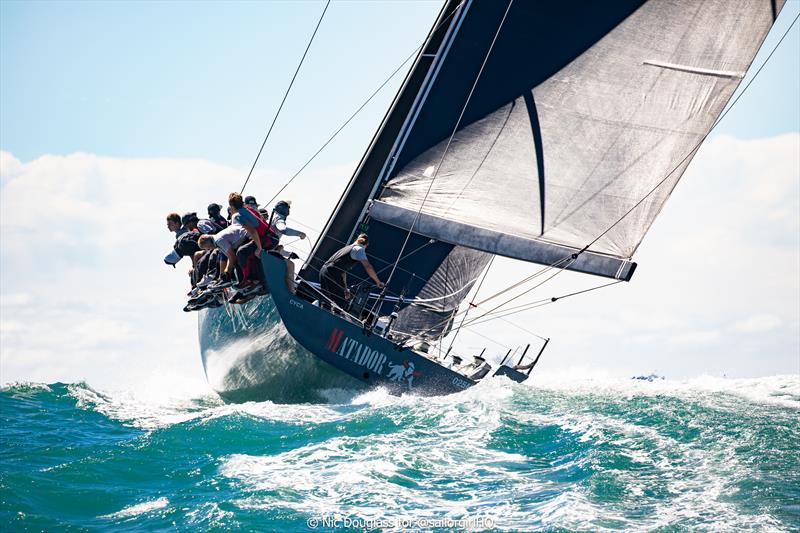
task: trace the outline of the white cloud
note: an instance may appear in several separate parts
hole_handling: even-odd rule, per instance
[[[0,150],[0,186],[8,180],[17,175],[22,170],[22,163],[11,154],[8,152]]]
[[[781,326],[783,322],[779,317],[772,315],[755,315],[735,323],[732,328],[735,331],[743,333],[759,333],[773,330]]]
[[[4,321],[6,320],[0,322],[0,334],[7,334],[26,330],[23,323],[19,322],[13,321]]]
[[[0,380],[74,381],[82,378],[101,388],[124,380],[148,378],[151,371],[203,380],[196,337],[196,316],[180,312],[185,300],[187,264],[173,271],[161,262],[174,240],[165,227],[165,215],[171,211],[204,211],[209,202],[223,203],[228,192],[239,188],[247,171],[194,159],[119,159],[79,153],[66,156],[45,156],[23,164],[8,152],[0,152],[1,189],[0,194]],[[656,368],[671,376],[723,371],[729,375],[789,372],[796,368],[800,317],[800,234],[800,135],[795,134],[748,142],[722,136],[706,143],[634,258],[641,264],[632,282],[570,298],[511,317],[516,324],[553,340],[539,365],[547,372],[571,367],[602,368],[619,373],[638,373]],[[292,220],[320,229],[324,224],[356,164],[351,163],[306,172],[281,197],[293,200]],[[604,283],[601,279],[566,272],[513,304],[564,294]],[[481,292],[489,295],[541,267],[498,259]],[[498,319],[475,329],[509,347],[531,343],[536,351],[537,339]],[[264,202],[291,174],[278,170],[261,170],[254,175],[248,190]],[[501,356],[507,350],[465,330],[460,342],[473,350],[486,346]],[[742,334],[769,331],[769,336]]]
[[[0,194],[0,299],[3,330],[0,340],[0,380],[71,381],[85,379],[98,386],[110,386],[136,378],[150,378],[151,369],[203,379],[196,336],[196,316],[181,312],[188,287],[188,260],[172,270],[161,261],[175,240],[165,227],[165,215],[171,211],[204,213],[209,202],[224,203],[228,192],[239,189],[247,171],[200,160],[144,159],[118,159],[81,153],[64,156],[47,155],[28,163],[20,163],[12,154],[0,151],[3,185]],[[351,173],[353,164],[308,171],[303,180],[280,196],[293,199],[293,219],[321,228]],[[247,191],[266,201],[288,175],[284,171],[264,170],[254,173]],[[331,194],[315,193],[325,187]],[[304,242],[299,251],[310,250]]]
[[[693,331],[678,333],[677,335],[670,337],[670,341],[677,344],[707,344],[717,342],[722,338],[722,333],[717,330],[712,330],[708,331]]]
[[[24,293],[14,293],[10,294],[6,294],[0,295],[0,305],[4,307],[13,307],[27,305],[31,300],[30,294]]]

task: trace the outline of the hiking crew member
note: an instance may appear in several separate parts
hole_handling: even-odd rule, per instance
[[[234,224],[215,235],[204,235],[199,238],[198,243],[199,247],[205,250],[212,251],[216,246],[224,255],[219,255],[219,261],[221,265],[220,272],[220,282],[225,283],[230,282],[235,268],[237,264],[237,256],[236,252],[237,248],[247,241],[250,235],[247,229],[241,225]]]
[[[320,286],[325,294],[344,310],[350,297],[347,281],[347,272],[359,262],[378,288],[383,288],[384,284],[378,277],[367,257],[366,250],[368,243],[368,235],[361,233],[355,242],[338,250],[326,261],[320,270]]]
[[[278,241],[285,235],[299,237],[301,240],[306,238],[306,234],[301,231],[288,227],[286,223],[286,219],[290,213],[291,202],[282,200],[276,203],[270,216],[270,228],[277,237]],[[295,271],[295,264],[290,260],[298,255],[284,251],[280,245],[275,248],[285,257],[287,266],[285,278],[286,285],[289,291],[294,294],[296,290],[294,285]]]
[[[174,212],[167,215],[166,219],[168,231],[175,233],[176,241],[174,248],[170,253],[165,256],[164,261],[167,264],[174,267],[180,260],[183,256],[193,253],[189,248],[184,248],[183,251],[188,253],[184,254],[178,253],[178,242],[181,236],[189,232],[189,230],[183,227],[181,221],[181,216]]]
[[[203,235],[198,240],[198,244],[201,249],[198,261],[196,261],[193,276],[195,285],[201,289],[205,288],[218,278],[220,270],[219,265],[220,260],[219,255],[219,248],[214,247],[210,250],[203,248],[200,244]]]
[[[215,234],[223,229],[210,219],[199,219],[196,212],[188,212],[180,218],[184,228],[190,232],[201,234]],[[199,244],[198,249],[191,256],[193,265],[192,278],[192,287],[196,286],[202,279],[205,272],[200,275],[200,270],[207,271],[207,256],[210,252],[199,249]],[[194,238],[195,243],[199,237],[199,235]]]
[[[166,219],[167,223],[167,227],[170,232],[174,232],[176,239],[188,230],[182,227],[182,223],[181,218],[179,214],[173,212],[168,215]]]
[[[196,231],[205,234],[214,234],[222,230],[223,228],[210,219],[199,219],[196,212],[190,212],[183,215],[181,221],[184,227],[185,228],[190,231]]]
[[[225,229],[229,224],[227,219],[221,215],[222,206],[216,203],[208,204],[207,211],[210,220],[217,224],[221,229]]]
[[[244,202],[245,206],[249,206],[259,212],[265,220],[269,219],[270,215],[269,211],[260,207],[255,197],[251,195],[244,197]]]
[[[239,193],[234,192],[229,195],[229,204],[232,214],[232,225],[239,224],[247,230],[250,240],[239,247],[236,257],[236,261],[242,275],[241,281],[247,281],[249,285],[263,283],[263,272],[261,264],[261,252],[265,247],[268,251],[278,245],[278,239],[257,209],[252,206],[254,200],[247,206]]]

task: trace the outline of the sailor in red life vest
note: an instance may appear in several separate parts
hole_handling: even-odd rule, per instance
[[[256,294],[267,294],[260,259],[262,250],[269,250],[277,246],[279,237],[274,233],[257,209],[250,205],[245,204],[240,193],[232,192],[229,196],[229,207],[232,213],[231,221],[233,225],[240,225],[246,229],[250,237],[249,241],[240,246],[236,254],[236,261],[240,274],[240,288],[253,289],[257,287]]]
[[[384,284],[378,277],[366,255],[366,248],[368,244],[368,235],[361,233],[353,244],[344,247],[337,251],[328,259],[320,270],[320,284],[323,291],[342,309],[346,309],[347,303],[350,297],[347,281],[347,272],[357,263],[361,263],[366,272],[379,288],[383,288]]]

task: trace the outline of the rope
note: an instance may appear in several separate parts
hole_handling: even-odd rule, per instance
[[[542,275],[546,272],[554,268],[559,268],[564,263],[570,262],[575,259],[571,256],[567,256],[551,264],[544,267],[533,274],[506,288],[494,294],[483,300],[476,305],[480,306],[495,298],[520,286]]]
[[[497,319],[503,319],[508,316],[532,309],[552,304],[559,300],[569,297],[589,292],[621,283],[622,279],[612,282],[583,290],[556,297],[547,298],[506,309],[503,313],[483,320],[475,319],[479,321],[469,324],[473,326]]]
[[[242,193],[247,185],[261,154],[271,133],[281,111],[307,54],[329,6],[331,0],[327,0],[326,4],[309,41],[300,61],[288,86],[282,100],[269,128],[255,159],[241,189],[240,193]]]
[[[569,266],[569,262],[564,268],[560,268],[553,274],[544,280],[538,283],[532,287],[523,292],[496,306],[487,312],[480,316],[473,319],[467,323],[468,326],[472,324],[476,321],[496,311],[501,307],[532,291],[546,283],[551,280],[556,276],[563,272]],[[572,258],[570,262],[574,261]]]
[[[553,268],[557,268],[560,264],[566,261],[572,262],[575,259],[571,256],[570,256],[545,267],[533,275],[528,277],[513,286],[517,286],[530,280]],[[446,323],[447,321],[452,320],[468,311],[468,308],[449,317],[418,333],[417,335],[421,336],[433,330]],[[553,278],[556,275],[563,271],[563,269],[561,269],[552,276],[541,283],[513,298],[512,300],[527,293]],[[493,295],[476,305],[480,305],[506,292],[511,289],[505,289]],[[505,302],[500,306],[504,305],[509,302]],[[405,345],[404,341],[401,345]],[[476,320],[482,317],[478,317]]]
[[[469,305],[465,312],[461,322],[455,332],[455,334],[451,340],[448,349],[448,353],[452,348],[455,341],[458,336],[461,329],[468,314],[469,310],[474,304],[476,298],[481,289],[496,256],[493,255],[491,258],[489,263],[479,284],[473,297],[469,303]]]

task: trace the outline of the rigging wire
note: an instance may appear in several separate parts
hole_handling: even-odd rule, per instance
[[[269,127],[265,137],[241,189],[240,193],[242,193],[247,185],[270,135],[280,114],[286,100],[314,39],[330,4],[331,0],[327,0],[326,4],[313,32],[304,52],[287,88],[276,113]]]
[[[507,17],[514,0],[511,0],[508,5],[479,70],[462,109],[458,119],[446,145],[427,190],[414,219],[410,226],[393,268],[388,278],[385,286],[389,285],[400,259],[413,231],[414,227],[418,221],[425,203],[432,189],[432,187],[437,177],[442,163],[448,152],[449,148],[461,122],[490,56],[498,37]]]
[[[493,255],[490,260],[484,272],[483,277],[480,282],[473,297],[470,302],[458,327],[455,332],[455,334],[451,340],[448,349],[448,353],[452,348],[455,341],[458,336],[461,329],[467,317],[470,308],[475,305],[474,302],[481,289],[496,256]]]
[[[389,82],[411,59],[415,57],[424,46],[428,39],[427,36],[424,42],[416,48],[373,92],[344,122],[300,168],[290,177],[267,203],[267,205],[276,199],[280,193],[284,191],[317,157],[338,135],[373,99]],[[433,35],[444,23],[448,21],[463,4],[463,0],[455,7],[448,16],[443,19],[441,23],[432,30],[429,35]]]
[[[473,319],[466,324],[469,325],[493,312],[497,311],[498,309],[530,292],[543,285],[561,273],[565,271],[565,270],[573,260],[571,259],[569,263],[562,268],[557,269],[552,275],[534,285],[530,288],[496,306],[482,315]]]
[[[559,265],[566,261],[570,262],[574,260],[573,255],[565,258],[561,259],[550,265],[546,266],[530,276],[515,285],[516,286],[538,276],[547,271],[554,268],[559,268]],[[468,311],[468,309],[464,309],[424,330],[423,330],[416,335],[420,336],[425,335],[444,324],[448,321],[460,316]],[[563,268],[542,282],[524,292],[519,295],[515,296],[512,300],[517,298],[540,286],[560,273],[569,266],[568,264]],[[477,305],[487,302],[511,289],[505,289],[488,297]],[[408,340],[401,342],[401,346],[404,346]],[[477,317],[476,320],[482,317]]]
[[[556,297],[542,299],[503,310],[501,314],[496,314],[484,320],[478,319],[478,322],[471,322],[468,326],[475,326],[496,319],[504,319],[504,317],[516,314],[521,312],[551,304],[562,299],[615,285],[624,281],[617,279],[616,281]]]

